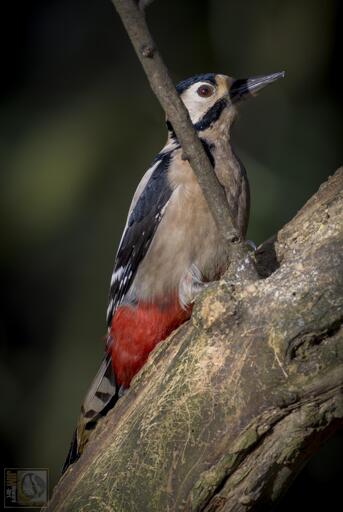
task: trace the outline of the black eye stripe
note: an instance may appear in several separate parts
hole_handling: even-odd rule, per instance
[[[194,126],[197,131],[202,131],[210,127],[214,122],[218,120],[223,110],[227,105],[226,99],[222,98],[215,103],[206,113]]]
[[[208,82],[211,84],[216,85],[215,77],[215,73],[208,73],[206,74],[198,75],[182,81],[177,84],[176,88],[178,93],[181,94],[192,85],[196,83],[204,82]]]

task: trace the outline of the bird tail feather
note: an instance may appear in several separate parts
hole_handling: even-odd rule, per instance
[[[64,473],[69,466],[79,458],[89,438],[91,432],[95,427],[99,419],[107,414],[107,413],[114,405],[119,397],[117,388],[110,354],[106,354],[81,406],[81,411],[76,429],[74,431],[69,451],[61,473]]]

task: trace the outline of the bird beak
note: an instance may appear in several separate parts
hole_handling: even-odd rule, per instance
[[[255,96],[259,91],[267,85],[285,76],[285,72],[283,71],[268,75],[252,77],[245,79],[234,79],[231,85],[229,93],[232,104],[240,101],[251,96]]]

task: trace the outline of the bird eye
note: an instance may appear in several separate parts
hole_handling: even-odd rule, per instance
[[[212,86],[208,85],[201,85],[197,90],[197,94],[201,97],[205,98],[209,97],[214,93],[214,89]]]

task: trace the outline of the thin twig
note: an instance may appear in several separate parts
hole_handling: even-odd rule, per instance
[[[224,190],[215,175],[211,164],[192,124],[187,110],[177,93],[168,71],[154,42],[147,25],[144,14],[135,0],[111,0],[121,18],[139,59],[144,69],[152,89],[159,101],[173,127],[184,152],[197,178],[212,215],[221,234],[229,242],[240,242],[240,234],[237,230],[232,219]],[[245,254],[245,250],[242,244],[242,253]]]

